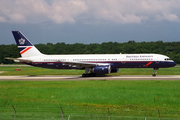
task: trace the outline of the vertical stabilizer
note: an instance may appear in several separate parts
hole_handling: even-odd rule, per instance
[[[20,31],[19,31],[12,31],[14,37],[17,44],[19,50],[22,57],[25,57],[38,56],[43,54],[28,40]]]

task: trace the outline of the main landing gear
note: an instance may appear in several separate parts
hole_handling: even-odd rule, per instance
[[[156,72],[157,74],[156,70],[160,69],[158,68],[154,68],[154,74],[153,72],[152,76],[156,76]]]
[[[87,74],[82,74],[82,77],[95,77],[97,75],[94,73],[91,73]]]
[[[82,74],[82,77],[95,77],[97,75],[94,73],[89,73],[90,69],[91,68],[85,68],[85,74]]]

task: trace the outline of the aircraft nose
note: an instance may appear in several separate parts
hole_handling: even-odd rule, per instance
[[[177,64],[174,62],[173,61],[172,66],[175,66]]]
[[[177,64],[174,62],[175,61],[169,63],[170,68],[171,67],[173,67]]]

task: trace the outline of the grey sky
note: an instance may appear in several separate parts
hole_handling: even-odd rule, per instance
[[[165,42],[169,41],[179,41],[180,39],[179,29],[180,23],[180,0],[0,0],[0,44],[13,44],[15,43],[12,36],[11,31],[15,30],[19,30],[30,40],[35,44],[42,43],[49,43],[47,42],[55,43],[59,42],[72,43],[99,43],[112,41],[121,42],[126,42],[130,40],[135,40],[136,42],[147,41],[156,41],[161,40]]]

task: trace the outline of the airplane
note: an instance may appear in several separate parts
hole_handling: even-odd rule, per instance
[[[156,71],[160,68],[175,67],[176,63],[168,57],[164,55],[158,54],[106,54],[86,54],[66,55],[47,55],[40,52],[20,31],[12,31],[14,38],[16,42],[21,55],[21,57],[17,58],[5,58],[8,59],[13,60],[20,63],[42,68],[61,69],[85,69],[85,73],[81,75],[83,76],[81,77],[92,77],[97,75],[95,74],[104,74],[115,73],[119,71],[119,68],[153,68],[154,72],[152,76],[156,76]]]

